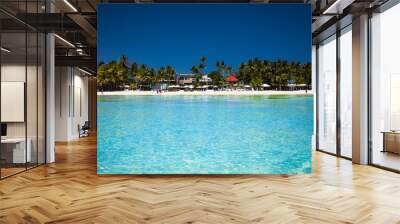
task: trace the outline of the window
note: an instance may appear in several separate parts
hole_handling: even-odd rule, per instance
[[[317,52],[318,56],[318,100],[317,104],[318,110],[318,149],[332,153],[336,153],[336,89],[336,78],[337,74],[336,69],[336,37],[335,35],[320,44]]]
[[[400,170],[400,75],[400,60],[398,56],[400,51],[400,34],[398,31],[398,21],[400,21],[400,4],[399,4],[379,14],[375,14],[371,19],[371,64],[372,68],[371,73],[371,96],[370,100],[371,108],[370,114],[371,126],[370,135],[372,143],[371,154],[371,161],[373,164],[393,169]]]
[[[345,157],[352,158],[352,30],[350,25],[341,31],[340,42],[340,82],[340,147],[340,154]]]

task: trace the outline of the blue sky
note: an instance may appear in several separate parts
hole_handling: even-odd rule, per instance
[[[124,53],[131,61],[157,68],[171,64],[180,73],[189,73],[191,67],[199,63],[199,57],[204,56],[208,57],[206,71],[214,70],[216,61],[221,60],[234,68],[238,67],[240,63],[252,58],[275,60],[282,59],[292,61],[311,62],[311,10],[309,5],[295,4],[100,4],[98,8],[98,61],[106,62],[117,59]]]

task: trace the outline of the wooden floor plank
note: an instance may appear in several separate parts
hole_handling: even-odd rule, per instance
[[[173,175],[108,175],[100,176],[96,174],[96,137],[91,137],[64,144],[56,144],[56,163],[43,166],[0,181],[0,223],[400,223],[400,175],[368,166],[355,165],[348,161],[318,152],[313,152],[313,174],[309,175]]]

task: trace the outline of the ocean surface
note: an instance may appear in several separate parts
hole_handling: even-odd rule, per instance
[[[296,174],[311,173],[311,138],[313,126],[313,98],[309,96],[98,96],[98,130],[97,173],[102,174]]]

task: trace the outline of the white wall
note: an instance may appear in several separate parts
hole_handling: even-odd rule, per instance
[[[69,94],[68,96],[70,83],[69,69],[66,67],[56,67],[55,70],[55,114],[54,112],[55,118],[55,141],[68,141],[69,126],[68,122],[69,112]]]
[[[20,81],[25,82],[25,75],[26,73],[25,68],[26,70],[25,64],[2,64],[1,69],[1,75],[2,81]]]
[[[81,72],[78,69],[70,67],[56,67],[55,98],[55,141],[67,141],[79,138],[78,125],[83,125],[88,119],[88,78]]]
[[[25,66],[25,64],[19,64],[16,63],[12,64],[2,64],[1,69],[1,82],[22,82],[26,83],[26,70],[28,73],[28,81],[30,86],[36,86],[36,80],[31,80],[30,75],[34,73],[36,76],[36,66]],[[36,131],[36,123],[37,115],[30,110],[32,107],[36,113],[36,100],[37,102],[36,95],[36,88],[27,88],[27,106],[31,106],[27,110],[27,116],[29,124],[28,125],[28,132],[32,127]],[[9,137],[25,137],[25,128],[26,122],[7,122],[7,133]],[[1,110],[7,110],[7,108],[1,108]],[[30,132],[27,136],[29,137]],[[21,109],[24,110],[24,108]]]
[[[19,116],[22,120],[10,122],[6,122],[7,126],[7,137],[12,138],[16,137],[18,138],[22,138],[26,136],[29,140],[32,158],[32,162],[44,163],[45,138],[44,140],[45,131],[44,128],[45,124],[44,115],[44,101],[45,97],[44,94],[45,90],[43,88],[45,84],[43,81],[44,75],[40,66],[32,65],[25,66],[25,63],[7,62],[2,64],[1,69],[2,79],[2,86],[3,82],[22,83],[26,86],[26,102],[24,97],[25,91],[25,86],[15,91],[20,91],[13,94],[22,94],[21,98],[22,102],[10,102],[21,105],[19,107],[1,106],[2,114],[9,113],[20,114]],[[11,92],[4,92],[5,89],[2,89],[2,99],[13,98],[6,95]],[[26,121],[24,116],[26,111]],[[35,161],[38,157],[39,161]]]
[[[20,64],[14,63],[16,64],[2,64],[1,69],[1,81],[12,81],[25,82],[26,69],[25,64]],[[25,137],[25,122],[11,122],[7,123],[7,136],[10,137]],[[1,108],[1,110],[7,110],[7,108]]]
[[[73,104],[73,108],[71,108],[72,113],[71,126],[72,127],[71,132],[72,138],[79,138],[78,125],[82,125],[86,122],[84,121],[88,121],[88,79],[86,76],[82,76],[82,73],[76,73],[78,70],[75,69],[74,72],[75,73],[74,78],[73,87],[74,93],[73,91],[74,96],[71,96],[74,101],[74,102],[70,103]]]

